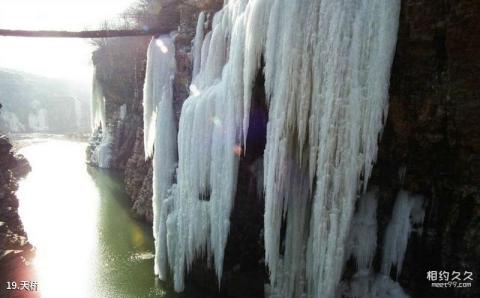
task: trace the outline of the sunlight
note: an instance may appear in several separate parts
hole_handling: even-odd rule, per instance
[[[81,1],[71,0],[1,0],[0,5],[0,29],[46,30],[63,30],[78,31],[88,29],[97,29],[106,20],[116,19],[120,13],[137,1],[133,0],[85,0]],[[93,48],[89,40],[52,38],[24,38],[0,37],[0,68],[8,68],[53,78],[60,78],[84,82],[86,84],[90,82],[91,74],[91,53]]]
[[[33,263],[38,273],[39,287],[45,297],[53,298],[74,297],[90,297],[93,283],[95,269],[97,261],[91,257],[96,255],[98,244],[97,234],[99,199],[95,184],[85,174],[86,166],[82,159],[74,158],[83,155],[85,145],[73,142],[59,141],[52,141],[38,145],[26,147],[21,151],[29,160],[33,170],[20,184],[18,195],[20,202],[19,212],[21,216],[30,241],[38,249]],[[76,174],[76,178],[69,175]],[[68,176],[62,173],[70,173]]]

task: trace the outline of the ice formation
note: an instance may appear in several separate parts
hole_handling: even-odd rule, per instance
[[[199,72],[201,64],[201,59],[202,45],[204,37],[205,12],[201,12],[198,18],[195,37],[193,47],[193,66],[192,77],[196,77]]]
[[[34,112],[30,112],[28,116],[28,125],[31,130],[37,132],[43,131],[47,131],[49,129],[48,120],[48,113],[47,109],[43,108],[39,108]]]
[[[105,130],[106,123],[106,119],[105,100],[102,87],[97,77],[96,70],[95,68],[94,70],[92,86],[92,91],[91,114],[91,118],[92,132],[100,126]]]
[[[354,298],[405,298],[409,297],[398,282],[390,277],[391,266],[395,264],[397,278],[401,271],[410,233],[415,226],[420,226],[423,222],[424,213],[422,196],[414,195],[402,190],[397,195],[391,219],[386,229],[382,251],[383,255],[380,272],[374,272],[372,262],[376,252],[377,240],[377,228],[376,211],[377,207],[375,191],[365,194],[359,201],[357,209],[352,222],[352,228],[350,232],[349,253],[357,263],[357,271],[349,282],[343,282],[340,290],[343,297]]]
[[[0,112],[0,129],[2,129],[8,132],[23,132],[25,131],[25,127],[23,123],[19,120],[16,114],[10,111],[6,108],[4,107]]]
[[[266,260],[270,273],[271,288],[277,291],[280,286],[284,297],[297,297],[306,291],[309,297],[334,297],[343,267],[347,240],[357,194],[365,190],[377,152],[377,142],[386,117],[389,74],[395,48],[400,0],[365,0],[349,1],[327,0],[229,0],[213,18],[212,30],[205,35],[203,31],[204,14],[200,16],[194,46],[194,70],[190,96],[182,106],[178,135],[178,164],[175,184],[171,186],[163,208],[155,207],[160,216],[155,224],[162,234],[159,241],[167,241],[156,249],[159,268],[170,266],[173,272],[175,290],[182,290],[184,275],[190,268],[195,256],[204,255],[213,260],[217,276],[221,280],[224,252],[230,225],[229,218],[235,194],[239,157],[235,148],[245,149],[252,92],[258,70],[263,69],[268,106],[267,142],[264,154],[263,181],[265,208],[264,225]],[[145,149],[151,155],[153,136],[161,133],[152,128],[154,115],[152,103],[146,96]],[[163,186],[171,184],[172,178],[168,174],[164,181],[154,181]],[[284,237],[285,253],[280,253],[281,241]],[[281,233],[284,223],[286,234],[282,239]],[[147,76],[146,86],[150,86],[152,79]],[[161,128],[174,125],[165,123]]]
[[[400,191],[397,197],[393,210],[391,220],[385,232],[385,237],[381,270],[383,274],[390,275],[392,265],[396,265],[396,276],[398,277],[402,269],[403,262],[409,238],[411,233],[415,226],[423,224],[424,217],[423,198],[417,195],[412,195],[405,191]],[[421,228],[419,231],[421,234]]]
[[[109,168],[111,161],[111,153],[112,139],[106,120],[106,114],[105,99],[100,81],[99,83],[96,73],[96,69],[94,71],[92,89],[91,116],[92,131],[101,132],[101,139],[92,152],[91,161],[96,164],[101,168]]]
[[[127,114],[127,109],[126,104],[122,104],[124,105],[120,106],[119,112],[119,116],[121,120],[124,120]]]
[[[271,11],[264,55],[265,61],[266,91],[270,99],[269,119],[264,160],[265,212],[265,239],[266,261],[269,267],[272,286],[277,287],[277,264],[281,258],[279,249],[282,221],[292,210],[292,205],[302,204],[310,197],[307,215],[309,222],[304,224],[299,217],[293,222],[287,217],[287,232],[285,246],[290,247],[288,225],[297,224],[297,229],[290,230],[295,234],[304,233],[306,248],[298,246],[299,250],[305,249],[306,267],[291,275],[291,279],[298,279],[300,272],[305,271],[308,295],[312,297],[333,297],[340,279],[344,260],[345,248],[357,193],[365,189],[376,157],[378,139],[386,116],[389,74],[394,52],[398,23],[399,1],[395,0],[381,1],[274,1]],[[308,182],[306,194],[307,198],[300,198],[302,186],[294,182],[298,174],[297,168]],[[285,297],[294,297],[300,295],[293,287],[287,287]],[[287,261],[295,264],[301,264],[301,259]],[[302,251],[290,254],[302,257]],[[285,252],[284,261],[290,255]]]
[[[377,195],[376,190],[366,192],[358,202],[357,210],[353,218],[351,227],[349,245],[350,253],[355,259],[357,266],[357,271],[361,272],[370,270],[377,247],[377,201],[376,197]]]
[[[162,36],[158,38],[153,38],[148,47],[146,75],[144,90],[144,117],[145,147],[146,157],[153,157],[153,199],[152,203],[154,212],[153,225],[155,244],[155,263],[154,267],[155,273],[162,279],[167,278],[167,247],[166,220],[161,220],[162,215],[164,219],[168,208],[168,191],[172,184],[175,170],[177,150],[176,141],[176,127],[173,106],[173,82],[176,66],[174,45],[170,36]]]

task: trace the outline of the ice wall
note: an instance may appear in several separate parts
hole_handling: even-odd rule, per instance
[[[190,88],[191,94],[184,104],[181,112],[178,135],[178,164],[175,184],[171,186],[165,207],[158,211],[161,215],[156,225],[167,230],[161,241],[167,241],[158,250],[167,248],[167,260],[162,252],[157,257],[160,268],[171,267],[176,290],[183,290],[185,272],[189,270],[196,256],[205,255],[213,260],[217,276],[221,280],[224,252],[230,225],[229,219],[235,193],[239,157],[249,148],[245,147],[252,90],[258,71],[263,67],[269,114],[264,162],[265,221],[264,225],[266,260],[270,275],[271,288],[282,292],[285,297],[297,297],[306,291],[310,297],[334,297],[341,276],[347,240],[357,194],[365,190],[377,152],[377,143],[386,117],[389,75],[395,47],[400,0],[297,0],[230,0],[213,18],[212,31],[205,35],[203,31],[204,14],[200,16],[194,46],[194,77]],[[148,116],[145,122],[146,152],[151,154],[153,136],[151,102],[145,97],[145,109]],[[154,181],[166,186],[173,180],[167,176],[164,181]],[[286,225],[286,235],[281,236],[282,224]],[[279,252],[284,237],[285,253]],[[147,74],[146,86],[150,86],[151,80]]]

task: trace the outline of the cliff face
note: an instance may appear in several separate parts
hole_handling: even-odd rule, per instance
[[[27,237],[18,213],[18,200],[14,192],[18,189],[17,179],[23,176],[30,171],[30,167],[27,161],[21,156],[14,155],[12,151],[12,146],[9,141],[5,136],[0,136],[0,281],[2,285],[0,292],[0,297],[11,297],[14,293],[5,290],[6,281],[34,280],[32,277],[32,270],[29,264],[34,250],[31,244],[27,242]]]
[[[391,76],[390,101],[387,124],[379,148],[379,156],[370,185],[379,185],[382,197],[379,206],[379,220],[386,224],[397,191],[401,188],[424,195],[426,199],[426,215],[422,237],[411,238],[400,282],[413,297],[478,297],[480,293],[478,282],[474,282],[480,267],[480,175],[480,126],[477,119],[480,114],[480,100],[477,88],[480,84],[480,29],[477,16],[480,12],[480,3],[476,1],[435,1],[407,0],[402,2],[402,9],[396,54]],[[472,288],[458,289],[434,289],[426,278],[427,271],[473,271]],[[400,169],[405,169],[404,181],[398,177]],[[384,234],[380,231],[379,238]]]
[[[422,236],[411,236],[400,282],[411,297],[479,297],[480,293],[475,281],[480,267],[480,234],[480,129],[477,119],[480,114],[480,104],[478,91],[480,72],[480,29],[476,18],[480,12],[480,2],[472,0],[448,1],[403,0],[397,46],[391,77],[389,113],[385,129],[379,147],[379,153],[370,185],[380,187],[380,197],[378,215],[379,227],[385,227],[390,218],[396,194],[401,188],[426,197],[426,214]],[[241,160],[234,211],[231,216],[231,230],[227,246],[222,284],[222,297],[241,295],[249,297],[262,297],[266,280],[263,261],[263,200],[257,198],[258,172],[263,152],[264,134],[260,134],[249,141],[248,148],[257,148]],[[135,55],[122,54],[123,59],[136,59],[126,72],[131,76],[132,93],[125,95],[119,90],[124,87],[112,85],[106,88],[107,120],[114,133],[112,167],[124,170],[126,186],[136,213],[151,222],[152,169],[150,161],[145,161],[143,150],[142,95],[147,40],[143,40]],[[174,104],[178,121],[183,101],[188,96],[192,70],[192,42],[195,32],[196,20],[200,11],[207,11],[210,24],[213,13],[221,7],[223,1],[189,1],[162,1],[164,18],[169,18],[177,31],[175,40],[177,68],[174,84]],[[474,278],[472,288],[456,289],[434,289],[425,276],[429,270],[472,271]],[[259,73],[251,119],[261,127],[267,119],[262,88],[262,77]],[[191,279],[217,292],[214,273],[199,260],[199,266],[194,266]],[[384,229],[379,228],[379,244],[383,241]],[[127,113],[122,119],[120,109],[125,103]],[[104,78],[115,80],[112,76],[123,72],[112,72]],[[378,268],[381,256],[377,254],[375,264]],[[106,69],[112,66],[95,64]]]

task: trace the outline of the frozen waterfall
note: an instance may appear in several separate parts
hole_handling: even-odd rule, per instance
[[[109,168],[111,160],[111,148],[112,138],[107,125],[106,118],[106,112],[105,99],[102,86],[97,77],[96,69],[94,69],[92,88],[91,117],[92,132],[95,134],[101,132],[99,141],[96,145],[92,154],[91,160],[101,168]]]
[[[349,1],[327,0],[229,0],[213,19],[211,32],[204,33],[205,14],[200,15],[194,45],[194,70],[190,96],[182,106],[178,132],[178,164],[174,184],[173,167],[176,159],[173,135],[175,125],[171,110],[171,78],[170,68],[153,67],[172,51],[163,38],[154,51],[150,44],[145,89],[145,151],[150,156],[154,147],[155,186],[156,192],[154,196],[157,273],[164,279],[168,265],[173,272],[175,289],[180,292],[184,287],[184,276],[197,256],[204,256],[213,260],[218,279],[222,276],[224,252],[230,227],[230,216],[236,191],[239,158],[246,148],[252,92],[258,71],[263,69],[268,106],[267,142],[264,154],[264,176],[265,208],[264,225],[265,259],[269,269],[271,288],[279,290],[284,297],[297,297],[306,292],[309,297],[334,297],[341,277],[356,197],[365,191],[376,156],[378,139],[385,121],[388,103],[388,84],[396,41],[400,0],[361,0]],[[155,156],[158,150],[169,156],[158,161]],[[285,252],[280,253],[281,239],[284,239]],[[286,235],[281,236],[282,224],[286,225]],[[162,143],[153,142],[161,137]],[[162,48],[167,50],[162,57]]]
[[[144,90],[144,117],[145,147],[146,157],[153,157],[153,199],[152,203],[154,212],[153,225],[155,244],[155,263],[154,267],[155,273],[162,279],[167,278],[167,254],[166,213],[168,209],[168,192],[173,180],[177,157],[176,134],[176,127],[173,106],[173,91],[172,86],[176,68],[174,43],[169,36],[164,36],[152,39],[148,47],[146,75]]]

